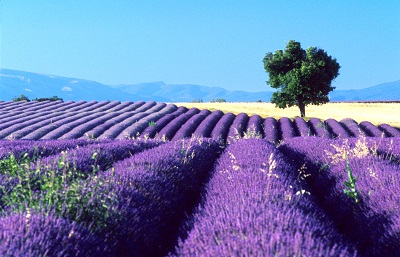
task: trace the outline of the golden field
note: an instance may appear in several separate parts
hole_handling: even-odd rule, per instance
[[[310,105],[306,107],[306,114],[307,118],[317,118],[324,120],[331,118],[335,119],[339,121],[345,118],[351,118],[359,123],[363,121],[369,121],[375,125],[383,124],[384,123],[400,128],[400,103],[369,103],[341,102],[339,103],[331,102],[326,104],[317,106],[315,105]],[[269,117],[273,117],[277,119],[284,117],[294,118],[301,115],[297,106],[294,107],[283,109],[276,108],[274,104],[270,103],[244,103],[240,102],[234,103],[209,103],[205,102],[203,103],[175,103],[177,106],[196,107],[200,109],[207,109],[211,111],[216,110],[220,110],[226,113],[231,112],[235,114],[238,114],[242,112],[252,115],[257,114],[264,118]]]

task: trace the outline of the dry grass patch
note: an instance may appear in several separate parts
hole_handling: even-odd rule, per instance
[[[332,102],[320,106],[310,105],[306,107],[306,115],[308,119],[314,117],[324,120],[331,118],[335,119],[339,121],[345,118],[351,118],[359,123],[363,121],[368,121],[376,125],[385,123],[400,128],[400,103],[336,103]],[[270,103],[232,103],[228,102],[226,103],[176,103],[177,106],[196,107],[200,109],[207,109],[211,111],[216,110],[220,110],[225,113],[230,112],[237,114],[242,112],[251,115],[257,114],[264,118],[267,117],[273,117],[277,119],[284,117],[294,118],[301,115],[297,106],[285,109],[276,108],[274,104]]]

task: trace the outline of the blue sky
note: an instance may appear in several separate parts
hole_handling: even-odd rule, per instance
[[[207,86],[217,86],[232,90],[258,91],[273,90],[264,82],[269,78],[263,67],[262,60],[266,53],[285,48],[286,43],[291,39],[301,42],[303,48],[314,46],[320,47],[336,59],[341,66],[340,74],[333,84],[338,89],[352,89],[363,88],[400,79],[400,0],[377,1],[346,1],[342,0],[328,1],[293,0],[289,1],[238,1],[212,0],[182,1],[148,0],[144,1],[130,0],[70,0],[66,1],[44,0],[1,0],[1,52],[0,67],[4,68],[93,80],[110,85],[160,81],[170,84],[197,84]]]

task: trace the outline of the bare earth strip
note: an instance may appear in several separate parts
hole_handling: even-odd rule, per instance
[[[318,118],[324,120],[331,118],[335,119],[339,121],[345,118],[351,118],[359,123],[363,121],[369,121],[375,125],[384,124],[388,124],[392,126],[400,128],[400,103],[350,103],[336,103],[332,102],[320,106],[310,105],[306,107],[306,114],[307,118]],[[177,106],[196,107],[200,109],[207,109],[211,111],[216,110],[220,110],[226,113],[231,112],[235,114],[238,114],[242,112],[252,115],[257,114],[264,118],[269,117],[279,118],[284,117],[288,117],[292,119],[300,115],[298,107],[293,107],[285,109],[276,108],[274,104],[270,103],[232,103],[229,102],[225,103],[175,103]]]

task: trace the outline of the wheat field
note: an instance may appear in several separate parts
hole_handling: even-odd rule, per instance
[[[345,118],[351,118],[359,123],[363,121],[369,121],[375,125],[386,124],[400,128],[400,103],[379,103],[341,102],[339,103],[331,102],[326,104],[317,106],[315,105],[310,105],[306,107],[306,118],[318,118],[324,120],[331,118],[335,119],[339,121]],[[294,118],[300,116],[300,113],[298,107],[292,107],[284,109],[276,108],[274,104],[270,103],[250,103],[237,102],[215,103],[190,103],[183,102],[179,103],[175,103],[177,106],[194,107],[201,109],[207,109],[211,111],[216,110],[220,110],[226,113],[231,112],[235,114],[238,114],[242,112],[251,115],[257,114],[264,118],[269,117],[273,117],[277,119],[284,117]]]

